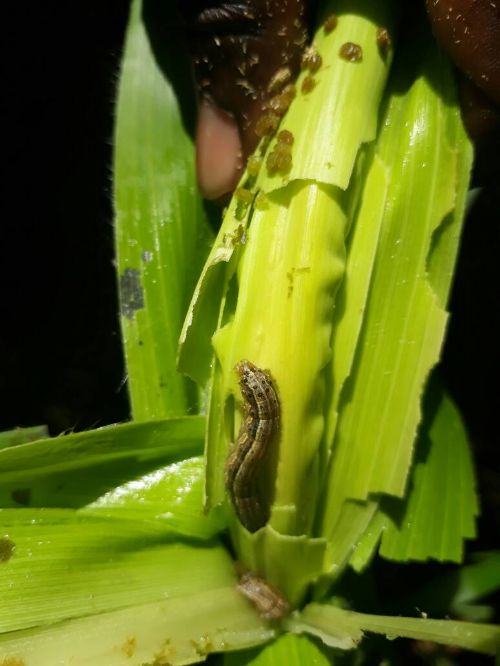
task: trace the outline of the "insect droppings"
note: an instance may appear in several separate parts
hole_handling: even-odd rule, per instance
[[[255,132],[257,136],[261,137],[268,136],[274,133],[274,132],[278,126],[280,120],[279,116],[271,111],[269,111],[260,116],[256,123],[255,128]]]
[[[331,15],[327,17],[323,24],[323,28],[325,33],[328,34],[334,30],[337,26],[338,22],[338,18],[335,14],[331,14]]]
[[[314,46],[309,46],[305,51],[302,57],[301,62],[301,68],[306,69],[312,72],[316,71],[321,67],[322,63],[322,58]]]
[[[346,42],[340,47],[339,52],[339,56],[345,60],[352,62],[358,62],[362,60],[362,50],[361,46],[352,42]]]
[[[272,77],[267,87],[267,91],[272,94],[279,91],[290,81],[292,73],[289,67],[280,67],[275,73]]]
[[[269,154],[266,160],[266,166],[270,176],[278,172],[283,174],[289,171],[292,164],[291,145],[278,140],[273,149]]]
[[[254,532],[265,525],[269,516],[268,508],[264,507],[259,496],[257,481],[262,461],[268,452],[271,439],[278,428],[280,411],[279,401],[269,373],[260,369],[247,360],[243,360],[235,366],[239,377],[239,383],[245,406],[245,412],[235,447],[227,459],[225,473],[225,485],[236,513],[243,526],[250,532]]]
[[[294,141],[294,137],[293,133],[288,130],[282,130],[278,133],[277,137],[277,141],[282,144],[286,144],[290,146],[293,145]]]
[[[11,558],[13,554],[15,549],[15,545],[13,541],[6,535],[0,538],[0,564],[3,563],[8,562]]]
[[[316,85],[316,82],[313,76],[307,75],[302,82],[301,88],[301,92],[304,94],[308,94],[309,93],[313,90]]]
[[[280,116],[284,115],[296,95],[296,88],[294,84],[288,84],[283,90],[280,94],[276,95],[269,100],[268,105],[269,109],[273,112]]]
[[[392,44],[389,33],[387,29],[383,27],[378,27],[376,33],[376,37],[377,45],[382,55],[385,56]]]
[[[247,165],[247,170],[250,176],[257,176],[259,172],[262,165],[262,158],[257,155],[252,155],[248,158]]]
[[[253,194],[251,191],[241,187],[235,190],[235,196],[237,200],[247,205],[251,203],[253,199]]]

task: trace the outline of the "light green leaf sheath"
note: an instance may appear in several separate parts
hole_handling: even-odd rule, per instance
[[[344,244],[346,217],[332,189],[322,185],[296,181],[269,196],[268,209],[254,212],[246,246],[238,270],[238,300],[232,321],[217,332],[214,338],[214,345],[223,375],[224,386],[235,393],[237,402],[241,400],[235,381],[234,366],[242,359],[248,359],[260,368],[269,369],[278,392],[281,407],[279,442],[279,459],[271,525],[279,532],[286,534],[305,534],[309,528],[318,486],[318,452],[324,428],[324,380],[321,376],[330,356],[331,316],[334,305],[335,291],[344,270]],[[210,419],[219,417],[211,412]],[[297,502],[299,497],[309,501]]]
[[[391,53],[382,54],[377,45],[377,27],[388,24],[392,8],[387,3],[372,13],[369,2],[362,3],[355,16],[348,2],[324,3],[325,16],[334,11],[339,17],[337,29],[327,34],[321,27],[312,41],[324,63],[314,75],[316,85],[311,92],[304,92],[301,85],[309,73],[303,72],[297,82],[297,96],[280,125],[294,136],[291,169],[286,173],[271,173],[265,162],[275,148],[276,139],[259,147],[262,163],[259,174],[246,173],[239,185],[252,192],[253,203],[244,204],[234,196],[197,287],[182,334],[179,359],[181,369],[200,382],[207,378],[211,355],[202,358],[193,351],[206,333],[207,320],[211,316],[215,357],[211,375],[212,383],[207,441],[207,505],[213,508],[226,501],[224,470],[231,446],[237,437],[244,409],[234,367],[244,359],[269,372],[281,404],[279,432],[273,441],[260,481],[265,502],[272,506],[269,525],[260,538],[260,547],[267,552],[278,552],[285,537],[288,550],[295,537],[298,551],[304,552],[304,535],[311,538],[320,479],[324,475],[327,383],[327,370],[331,357],[332,320],[337,291],[345,272],[345,240],[359,196],[359,186],[346,191],[361,147],[375,137],[378,107],[389,69]],[[296,603],[305,590],[299,569],[306,557],[290,558],[285,591]],[[274,583],[283,583],[279,563],[263,557],[259,571]],[[244,562],[255,561],[251,554],[253,540],[244,528],[235,539]],[[349,62],[338,55],[343,44],[349,41],[359,44],[364,56],[357,62]],[[311,539],[309,562],[317,562],[325,541]],[[217,313],[213,306],[214,300],[221,304]],[[220,284],[224,284],[224,297],[220,296]]]

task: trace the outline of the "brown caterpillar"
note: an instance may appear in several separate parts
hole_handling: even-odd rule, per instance
[[[245,404],[245,414],[234,449],[229,456],[226,464],[225,477],[226,488],[239,520],[249,532],[255,532],[266,523],[269,517],[267,508],[263,507],[258,495],[257,480],[260,464],[269,449],[270,440],[278,428],[280,408],[279,401],[269,373],[258,368],[248,360],[243,360],[235,366],[239,376],[239,384]]]
[[[264,619],[269,620],[280,620],[289,612],[290,608],[288,603],[284,596],[275,588],[268,583],[262,578],[251,572],[246,572],[241,575],[237,588],[246,598],[250,600]]]

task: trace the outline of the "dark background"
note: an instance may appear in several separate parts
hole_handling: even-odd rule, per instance
[[[2,309],[0,336],[0,428],[48,423],[52,435],[70,429],[85,429],[128,418],[128,410],[117,311],[117,299],[113,263],[112,163],[113,115],[117,80],[129,5],[128,0],[64,0],[56,2],[9,2],[4,8],[3,32],[8,36],[2,43],[2,86],[4,97],[1,109],[3,180],[0,232],[0,301]]]
[[[0,301],[2,313],[0,333],[0,429],[48,423],[51,434],[90,428],[127,419],[129,414],[119,330],[117,298],[113,260],[112,164],[113,116],[117,80],[129,5],[126,0],[62,1],[56,2],[12,2],[5,4],[1,63],[4,98],[1,107],[3,182],[0,225]],[[478,468],[483,512],[480,521],[480,539],[471,546],[474,551],[498,547],[500,523],[500,474],[498,464],[499,369],[498,341],[500,337],[498,288],[500,184],[497,152],[491,151],[480,159],[473,182],[484,187],[467,220],[450,308],[452,315],[441,369],[446,384],[460,407],[472,439]],[[381,575],[390,575],[390,566]]]

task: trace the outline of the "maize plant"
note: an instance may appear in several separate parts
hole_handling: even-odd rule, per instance
[[[372,663],[374,634],[411,639],[494,655],[500,647],[500,629],[472,612],[479,597],[498,589],[500,561],[494,553],[463,567],[465,541],[474,538],[479,508],[469,442],[459,414],[435,372],[446,332],[448,299],[463,223],[473,151],[462,124],[451,67],[422,19],[398,45],[399,15],[397,2],[321,1],[312,43],[283,115],[272,118],[224,214],[216,235],[196,188],[190,124],[190,80],[183,47],[173,28],[159,40],[162,12],[146,0],[133,0],[119,85],[115,143],[116,245],[122,328],[132,412],[132,422],[51,439],[39,431],[4,432],[0,441],[0,666],[188,664],[208,660],[228,664]],[[457,593],[440,617],[385,614],[370,594],[358,597],[355,586],[373,584],[375,558],[389,559],[400,572],[412,562],[456,563]]]

